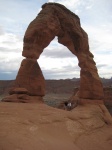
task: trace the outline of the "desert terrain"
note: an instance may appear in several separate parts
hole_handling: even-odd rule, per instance
[[[72,78],[74,79],[70,79],[50,80],[46,80],[46,95],[44,97],[44,102],[48,105],[53,107],[57,107],[63,102],[69,100],[69,99],[72,95],[78,91],[80,80],[79,78]],[[104,102],[106,106],[109,110],[112,115],[112,79],[109,79],[101,78],[102,84],[103,82],[104,92]],[[5,81],[0,81],[0,100],[4,97],[8,95],[9,90],[13,87],[14,83],[14,80],[6,80],[8,81],[3,80]]]

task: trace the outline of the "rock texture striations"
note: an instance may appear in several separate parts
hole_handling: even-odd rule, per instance
[[[27,58],[23,60],[20,67],[16,80],[15,85],[16,88],[25,88],[27,89],[30,96],[38,96],[43,97],[45,94],[45,89],[44,78],[37,62],[37,60],[43,51],[50,43],[55,37],[56,35],[58,38],[58,42],[62,44],[68,48],[78,59],[79,61],[79,65],[81,69],[80,74],[81,81],[80,82],[80,88],[78,93],[78,97],[81,99],[97,99],[99,100],[103,98],[103,87],[98,75],[96,65],[93,59],[93,55],[92,54],[89,50],[88,37],[87,33],[81,28],[80,21],[79,17],[62,5],[57,3],[47,3],[42,6],[42,9],[38,15],[29,25],[26,31],[24,38],[24,45],[22,55]],[[74,94],[74,98],[75,100],[75,96]],[[4,101],[6,100],[5,98]]]

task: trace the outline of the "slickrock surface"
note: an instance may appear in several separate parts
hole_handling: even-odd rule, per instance
[[[112,119],[109,114],[105,107],[101,104],[97,105],[93,104],[88,104],[80,105],[71,111],[67,111],[54,108],[48,106],[42,103],[34,104],[24,103],[5,103],[1,102],[0,105],[0,150],[57,150],[112,150]]]

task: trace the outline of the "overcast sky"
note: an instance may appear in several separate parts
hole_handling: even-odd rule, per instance
[[[0,0],[0,80],[6,80],[15,79],[21,62],[23,58],[22,55],[23,39],[25,31],[30,22],[35,18],[40,10],[42,5],[47,2],[55,2],[60,3],[64,5],[69,9],[75,13],[80,17],[81,23],[82,28],[88,33],[89,39],[90,51],[93,53],[95,62],[96,62],[98,70],[100,77],[108,78],[112,77],[112,0]],[[38,61],[43,72],[45,79],[59,79],[79,77],[80,73],[80,69],[78,66],[78,62],[76,57],[65,47],[57,42],[57,38],[56,37],[44,51],[40,57]]]

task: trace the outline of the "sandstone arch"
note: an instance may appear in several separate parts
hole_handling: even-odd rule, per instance
[[[20,88],[24,88],[28,90],[29,95],[37,96],[41,97],[45,95],[45,89],[44,78],[42,74],[41,70],[38,64],[37,60],[43,51],[55,37],[56,35],[58,38],[58,42],[62,44],[68,48],[78,59],[80,68],[81,68],[80,75],[81,80],[80,83],[79,95],[78,95],[80,99],[102,99],[103,97],[103,87],[98,75],[96,65],[93,59],[93,55],[92,54],[89,50],[88,37],[87,33],[81,28],[80,21],[79,17],[62,5],[57,3],[47,3],[42,6],[42,9],[38,15],[29,25],[26,31],[24,38],[24,45],[22,55],[27,58],[23,60],[21,64],[20,69],[16,78],[15,86]],[[17,94],[19,94],[13,90],[11,91],[14,91],[10,93]],[[18,91],[21,93],[22,90]]]

